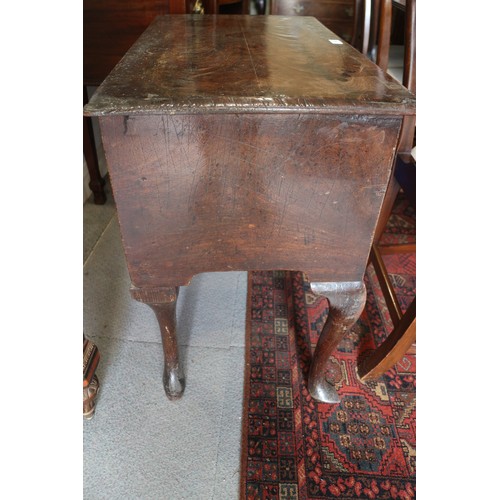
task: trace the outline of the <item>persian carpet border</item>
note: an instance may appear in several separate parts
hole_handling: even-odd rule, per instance
[[[246,494],[246,474],[248,458],[248,438],[247,433],[249,416],[248,411],[247,404],[249,400],[250,382],[250,367],[251,351],[250,347],[251,327],[251,307],[252,295],[253,273],[248,271],[247,286],[245,333],[245,358],[244,381],[244,387],[242,409],[242,435],[241,446],[240,469],[240,499],[244,499]]]

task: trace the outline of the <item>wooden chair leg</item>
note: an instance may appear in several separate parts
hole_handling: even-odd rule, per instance
[[[378,42],[376,62],[379,67],[384,71],[387,71],[388,66],[391,30],[392,0],[381,0],[380,6],[379,23],[380,23],[378,36],[379,40]]]
[[[377,379],[396,364],[404,355],[416,340],[416,297],[408,308],[397,326],[389,336],[369,357],[364,359],[358,368],[358,375],[362,381]]]
[[[377,246],[373,245],[371,250],[369,259],[373,266],[381,288],[392,321],[396,325],[400,321],[403,315],[394,289],[391,285],[388,271],[387,271],[381,252]]]
[[[105,181],[102,177],[99,168],[98,159],[93,132],[91,118],[87,117],[83,117],[83,147],[85,159],[90,178],[89,186],[93,194],[94,203],[100,205],[105,204],[106,200],[106,197],[104,189]],[[88,101],[88,95],[86,86],[83,87],[83,94],[84,106]]]

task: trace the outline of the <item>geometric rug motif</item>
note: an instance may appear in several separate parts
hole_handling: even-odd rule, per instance
[[[312,399],[307,389],[308,368],[320,333],[328,313],[326,300],[311,293],[310,287],[303,274],[298,272],[266,271],[249,273],[247,341],[241,475],[241,498],[252,499],[405,499],[414,498],[416,493],[416,389],[415,356],[409,355],[377,381],[362,383],[357,376],[357,365],[367,351],[372,350],[389,330],[380,313],[383,309],[367,275],[367,305],[358,322],[342,341],[331,358],[327,376],[337,389],[341,400],[339,404],[319,403]],[[406,297],[404,286],[396,291]]]

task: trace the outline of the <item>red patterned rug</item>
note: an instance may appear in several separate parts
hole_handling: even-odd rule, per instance
[[[392,326],[374,271],[369,267],[366,274],[367,300],[365,309],[355,327],[343,340],[330,360],[329,376],[340,394],[341,402],[335,405],[315,402],[307,391],[307,378],[311,357],[327,314],[327,301],[313,295],[302,273],[278,271],[249,273],[247,332],[247,349],[241,470],[241,499],[410,499],[416,496],[416,356],[408,354],[378,381],[362,383],[357,376],[357,365],[367,351],[374,349],[391,331]],[[415,254],[389,257],[387,264],[404,311],[415,295]],[[389,226],[387,241],[409,241],[414,237],[415,229],[411,222],[412,212],[407,206],[398,207]]]

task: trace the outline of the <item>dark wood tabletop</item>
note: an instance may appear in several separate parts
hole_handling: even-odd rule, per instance
[[[301,108],[305,110],[350,111],[355,107],[360,112],[389,115],[413,114],[415,105],[413,96],[379,68],[312,17],[258,16],[188,16],[163,16],[156,19],[106,79],[85,109],[87,115],[160,113],[166,112],[183,113],[209,111],[213,112],[240,109],[246,111],[291,111]]]

